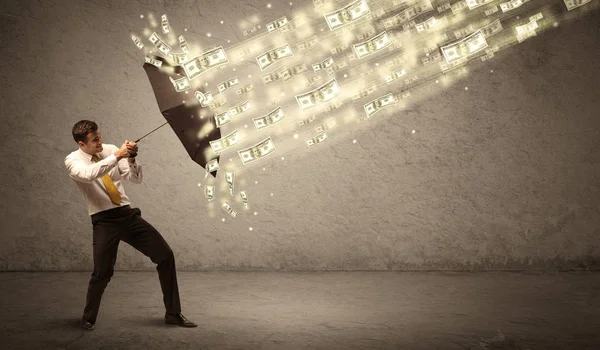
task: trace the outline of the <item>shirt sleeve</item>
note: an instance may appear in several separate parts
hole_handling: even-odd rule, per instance
[[[108,173],[118,162],[113,153],[111,155],[99,161],[92,164],[87,164],[81,160],[68,156],[65,158],[64,162],[71,178],[77,181],[88,183],[92,182]]]
[[[134,163],[129,163],[128,159],[125,158],[118,161],[118,167],[120,175],[124,178],[134,183],[139,184],[142,182],[143,178],[142,166],[136,159]]]

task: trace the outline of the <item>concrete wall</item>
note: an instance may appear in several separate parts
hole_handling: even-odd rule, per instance
[[[599,11],[589,12],[496,55],[495,59],[475,65],[463,80],[394,115],[363,123],[359,131],[343,136],[316,151],[303,150],[269,162],[246,172],[241,176],[251,197],[251,208],[233,221],[205,200],[202,189],[203,169],[192,162],[170,128],[164,127],[140,142],[139,162],[144,165],[145,181],[139,185],[126,183],[127,193],[144,218],[156,227],[173,249],[179,270],[230,269],[349,270],[598,268],[600,253],[600,117]],[[265,1],[50,1],[2,1],[1,5],[1,151],[0,270],[92,270],[91,224],[83,198],[66,172],[62,159],[77,147],[71,136],[72,125],[82,118],[98,121],[105,143],[117,144],[137,138],[164,123],[142,67],[144,57],[132,44],[128,31],[140,32],[149,23],[140,14],[167,14],[178,32],[188,26],[187,40],[221,44],[216,38],[231,38],[233,44],[244,39],[236,21],[257,13],[265,22],[290,13],[287,2],[277,2],[267,11]],[[150,259],[121,242],[116,269],[154,269]],[[311,5],[306,1],[294,1],[295,8]],[[202,36],[210,30],[214,39]]]

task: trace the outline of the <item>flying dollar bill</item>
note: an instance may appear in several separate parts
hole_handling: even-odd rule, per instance
[[[236,218],[237,214],[237,212],[226,202],[224,202],[221,207],[224,210],[230,215],[234,218]]]
[[[297,45],[300,52],[301,52],[310,48],[314,46],[319,41],[317,35],[314,35],[314,36],[305,41],[300,43]]]
[[[264,157],[270,154],[275,151],[275,147],[273,142],[269,136],[257,144],[248,148],[244,149],[238,151],[238,155],[239,155],[243,164],[245,164]]]
[[[206,180],[207,176],[208,178],[209,173],[216,171],[220,169],[220,166],[218,162],[218,159],[215,158],[206,163],[205,168],[205,175],[204,179]]]
[[[303,126],[308,124],[316,120],[316,116],[314,115],[313,115],[298,122],[299,126]]]
[[[167,34],[170,32],[170,28],[166,13],[161,16],[161,25],[163,33],[163,34]]]
[[[229,61],[222,46],[218,47],[210,50],[198,56],[183,64],[183,67],[187,76],[189,80],[192,80],[199,76],[203,73],[213,68],[224,64],[229,63]]]
[[[281,46],[276,48],[275,48],[260,55],[255,58],[261,70],[262,71],[285,58],[293,56],[293,53],[289,44],[285,44]]]
[[[274,21],[269,23],[266,25],[268,32],[271,32],[288,24],[288,21],[286,17],[285,16],[283,17],[278,19]]]
[[[264,116],[253,118],[253,122],[256,128],[260,129],[278,122],[286,117],[281,107],[278,107]]]
[[[499,10],[498,6],[495,6],[491,8],[484,11],[485,15],[488,16],[489,16],[498,12]]]
[[[365,104],[363,107],[367,115],[367,118],[369,118],[382,109],[386,107],[391,105],[396,104],[397,101],[395,97],[392,93],[389,93]]]
[[[225,172],[224,177],[225,175],[225,180],[229,187],[230,193],[230,194],[233,198],[234,194],[234,173],[232,172]]]
[[[281,68],[281,69],[277,71],[278,77],[278,79],[280,79],[284,81],[284,82],[289,80],[289,79],[307,71],[308,71],[308,69],[307,65],[303,62],[300,63],[295,65],[290,68]]]
[[[248,204],[248,200],[247,195],[245,189],[244,191],[240,191],[240,196],[242,200],[243,204],[244,202],[244,206],[247,210],[249,208]]]
[[[321,143],[327,139],[327,137],[326,133],[321,133],[312,138],[304,140],[306,142],[308,147]]]
[[[208,201],[212,201],[214,199],[215,191],[215,186],[207,185],[205,187],[205,195]]]
[[[239,134],[237,129],[228,135],[217,140],[211,141],[209,143],[213,151],[217,154],[218,154],[227,148],[238,143],[240,140]]]
[[[210,91],[205,93],[199,92],[201,91],[196,91],[195,94],[196,99],[198,100],[201,105],[201,106],[206,107],[215,103],[215,101]]]
[[[157,33],[153,32],[149,38],[149,39],[154,45],[165,57],[170,53],[171,49],[171,47],[166,44],[166,43],[159,38]]]
[[[189,50],[187,43],[183,35],[180,35],[178,38],[181,50],[185,53],[188,54],[190,53]]]
[[[501,9],[503,13],[513,10],[519,7],[525,3],[529,1],[530,0],[512,0],[504,3],[500,3],[500,9]]]
[[[363,40],[367,39],[372,36],[375,35],[376,31],[376,30],[373,26],[366,31],[357,35],[357,39],[359,40]]]
[[[480,29],[484,37],[487,38],[503,30],[503,27],[499,19],[497,19],[488,25]]]
[[[415,18],[423,13],[433,10],[433,7],[430,0],[425,0],[406,9],[395,16],[383,20],[382,22],[386,30],[396,26],[409,21]]]
[[[222,93],[232,86],[240,83],[237,77],[237,76],[226,81],[222,82],[218,85],[218,89],[220,93]]]
[[[335,78],[330,80],[321,86],[315,89],[303,94],[297,95],[295,97],[300,107],[303,111],[307,110],[332,99],[340,94],[340,89],[338,84]]]
[[[232,117],[240,114],[249,110],[251,106],[248,100],[245,101],[233,107],[229,108],[227,112],[230,117]]]
[[[318,133],[322,133],[334,127],[336,124],[335,120],[330,120],[322,124],[315,127],[315,131]]]
[[[526,25],[516,26],[515,29],[517,34],[516,36],[519,43],[523,42],[526,39],[537,35],[535,30],[539,27],[536,20],[534,20],[524,24]]]
[[[377,52],[390,45],[391,43],[390,39],[386,31],[384,31],[379,34],[371,39],[361,43],[353,45],[353,48],[357,58],[360,59],[373,53]]]
[[[325,69],[330,66],[334,63],[333,57],[331,56],[330,56],[324,60],[323,61],[312,65],[313,71],[316,72],[320,70]]]
[[[331,31],[349,24],[354,23],[367,15],[371,12],[366,0],[358,0],[336,11],[325,14],[324,16],[329,27]]]
[[[377,84],[373,82],[372,82],[364,89],[360,91],[355,95],[352,98],[353,102],[354,101],[361,99],[370,95],[377,91]]]
[[[590,0],[564,0],[565,5],[568,11],[570,11],[574,9],[584,5],[592,1]]]
[[[168,77],[174,86],[176,91],[179,92],[187,90],[191,88],[191,86],[189,80],[184,75],[184,77],[177,79],[173,79],[172,77]]]
[[[253,83],[250,83],[236,90],[236,94],[238,95],[242,95],[251,91],[255,88],[254,87]]]
[[[153,58],[146,56],[145,57],[145,62],[148,63],[149,63],[157,67],[157,68],[161,68],[162,64],[162,61],[157,60]]]
[[[481,51],[486,48],[488,44],[481,30],[477,30],[477,31],[466,37],[457,42],[441,47],[441,49],[447,63],[450,64],[454,63],[457,61],[466,59],[470,56]]]
[[[472,10],[489,3],[495,0],[466,0],[466,3],[470,11],[471,10]]]
[[[228,112],[221,112],[223,113],[215,114],[215,121],[216,127],[220,128],[222,126],[231,122],[232,121],[231,117]]]
[[[140,39],[138,38],[133,34],[131,34],[131,38],[134,43],[138,49],[142,49],[144,46],[144,45]]]
[[[188,61],[189,59],[188,55],[185,53],[169,53],[168,56],[171,61],[172,62],[177,65],[181,65],[183,63]]]
[[[420,33],[428,30],[432,27],[436,25],[438,22],[435,17],[430,17],[430,18],[421,23],[415,24],[415,27],[418,33]]]

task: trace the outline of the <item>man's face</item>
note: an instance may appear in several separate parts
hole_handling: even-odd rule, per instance
[[[102,143],[102,138],[100,132],[91,132],[86,135],[86,139],[87,139],[86,143],[79,141],[81,148],[85,153],[93,155],[93,154],[101,152],[103,148]]]

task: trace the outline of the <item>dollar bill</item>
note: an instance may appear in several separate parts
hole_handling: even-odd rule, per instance
[[[264,157],[272,153],[275,149],[274,144],[270,137],[268,137],[257,144],[248,148],[240,150],[238,152],[243,164],[246,164],[253,161]]]
[[[256,128],[260,129],[278,122],[283,119],[285,118],[285,114],[280,106],[266,115],[260,117],[254,118],[253,117],[253,122]]]
[[[207,185],[205,187],[205,197],[206,197],[208,201],[212,201],[214,199],[215,193],[215,186]]]
[[[313,0],[313,4],[316,11],[317,9],[317,11],[325,5],[325,0]]]
[[[242,87],[237,89],[236,92],[237,95],[242,95],[247,93],[253,90],[254,88],[253,82],[248,84]]]
[[[450,64],[467,59],[470,56],[487,48],[488,44],[481,30],[477,30],[477,31],[466,37],[454,43],[441,47],[442,52],[447,63]]]
[[[484,11],[485,15],[488,16],[489,16],[498,12],[499,10],[498,6],[494,6],[494,7],[488,9]]]
[[[304,140],[306,141],[308,147],[321,143],[327,139],[327,137],[326,133],[322,132],[324,133],[319,134],[312,138]]]
[[[442,60],[442,56],[440,52],[438,51],[436,51],[432,53],[421,58],[423,64],[426,65],[433,62],[438,62]]]
[[[584,5],[592,1],[590,0],[563,0],[568,11],[570,11],[574,9]]]
[[[314,46],[318,42],[318,38],[317,35],[314,35],[314,36],[305,41],[300,43],[297,45],[300,52],[301,52],[310,48]]]
[[[247,195],[245,189],[244,191],[240,191],[240,196],[242,200],[243,204],[244,202],[244,206],[247,210],[249,208],[248,204],[248,200]]]
[[[503,13],[513,10],[519,7],[525,3],[529,1],[530,0],[510,0],[512,1],[505,2],[500,4],[499,6]]]
[[[185,53],[170,53],[168,56],[173,63],[177,65],[180,65],[188,61],[189,59],[188,55]]]
[[[220,166],[217,158],[216,158],[207,162],[205,166],[206,172],[209,173],[216,171],[220,169]]]
[[[274,21],[269,23],[266,25],[268,32],[271,32],[288,24],[288,20],[287,20],[286,16],[283,17],[278,19]]]
[[[436,25],[438,22],[435,17],[430,17],[430,18],[426,20],[423,22],[415,24],[415,27],[418,33],[420,33],[428,30],[432,27]]]
[[[253,27],[249,29],[244,30],[243,35],[244,33],[244,37],[245,36],[249,35],[257,31],[257,27],[255,27],[257,26]]]
[[[469,25],[465,27],[458,30],[454,31],[454,35],[456,39],[460,39],[474,32],[475,31],[475,27],[473,24],[469,24]]]
[[[170,28],[166,13],[161,16],[161,25],[163,34],[167,34],[170,32]]]
[[[229,63],[229,61],[222,46],[209,50],[199,56],[198,56],[183,64],[183,67],[187,76],[189,80],[192,80],[199,76],[203,73],[210,69],[224,64]]]
[[[328,121],[315,127],[315,131],[318,133],[322,133],[334,127],[336,124],[335,120],[330,120]]]
[[[340,53],[350,47],[348,46],[350,45],[340,45],[335,47],[331,50],[330,51],[333,56],[334,55]]]
[[[372,94],[378,90],[377,85],[373,82],[371,82],[367,87],[360,91],[352,97],[352,100],[355,101],[363,98]]]
[[[205,93],[199,92],[201,91],[196,91],[195,94],[196,99],[198,100],[201,105],[201,106],[206,107],[215,104],[215,101],[210,91]]]
[[[367,115],[367,118],[369,118],[382,109],[386,107],[391,105],[396,104],[397,101],[395,97],[392,93],[389,93],[365,104],[363,107]]]
[[[373,27],[372,27],[367,30],[357,35],[357,39],[361,41],[364,40],[365,40],[374,35],[375,35],[376,31],[377,30]]]
[[[133,34],[131,34],[131,38],[134,43],[138,49],[142,49],[144,46],[144,45],[140,39]]]
[[[279,80],[279,75],[277,71],[269,73],[268,73],[261,76],[261,79],[265,85]]]
[[[496,20],[484,27],[480,29],[484,37],[487,38],[499,32],[503,29],[503,27],[499,19],[496,19]]]
[[[450,3],[447,3],[442,5],[438,7],[437,6],[437,11],[440,13],[445,11],[451,8],[451,7]]]
[[[153,65],[158,68],[161,68],[162,64],[162,61],[157,60],[153,58],[146,56],[145,57],[145,62]]]
[[[516,36],[519,43],[520,43],[529,38],[537,35],[535,30],[539,27],[538,26],[537,21],[533,20],[523,25],[514,27],[517,34]]]
[[[329,112],[338,109],[343,103],[340,101],[335,101],[337,102],[330,103],[324,110],[325,112]]]
[[[303,126],[308,124],[316,120],[316,116],[314,115],[299,121],[299,126]]]
[[[179,92],[187,90],[191,88],[191,86],[189,80],[184,75],[184,77],[177,79],[173,79],[172,77],[168,77],[174,86],[176,91]]]
[[[213,151],[217,154],[218,154],[227,148],[238,143],[240,140],[239,134],[237,129],[233,131],[233,132],[222,138],[217,140],[211,141],[209,143]]]
[[[257,62],[261,71],[263,71],[275,63],[280,61],[285,58],[293,56],[293,53],[289,44],[285,44],[281,46],[268,51],[256,57]]]
[[[231,117],[227,111],[221,113],[215,114],[215,121],[216,127],[220,128],[222,126],[231,122],[232,121]]]
[[[236,77],[230,78],[229,80],[222,82],[218,85],[218,89],[220,93],[222,93],[232,86],[240,83],[239,82],[237,75]]]
[[[384,31],[379,34],[371,39],[361,43],[353,45],[353,49],[358,59],[363,58],[373,53],[377,52],[390,45],[391,41],[386,31]]]
[[[153,32],[149,38],[149,39],[154,45],[165,57],[170,53],[171,49],[171,47],[167,45],[164,41],[162,41],[156,32]]]
[[[180,47],[183,52],[190,55],[189,48],[185,39],[183,35],[180,35],[178,38]]]
[[[287,81],[293,77],[305,72],[309,70],[308,69],[307,65],[303,62],[300,63],[295,65],[290,68],[282,68],[277,71],[278,77],[278,79],[280,79],[284,81],[284,82]]]
[[[451,7],[451,10],[453,14],[456,14],[468,6],[467,5],[465,2],[466,1],[457,1],[459,2],[455,2]]]
[[[224,177],[225,175],[225,180],[229,187],[230,193],[230,194],[233,198],[234,194],[234,178],[235,174],[232,172],[225,172]]]
[[[295,97],[300,107],[303,111],[307,110],[323,103],[329,101],[340,94],[340,89],[336,79],[335,78],[330,80],[321,86],[313,90],[303,94],[297,95]]]
[[[324,15],[327,23],[331,31],[355,22],[364,17],[370,13],[370,9],[367,4],[366,0],[357,0],[342,8]]]
[[[540,11],[540,13],[538,13],[534,15],[529,17],[529,20],[532,21],[537,21],[543,19],[543,15]]]
[[[429,11],[433,10],[433,6],[429,0],[425,0],[406,9],[395,16],[383,20],[382,23],[386,30],[412,20],[418,16]]]
[[[334,63],[333,57],[331,56],[330,56],[324,60],[323,61],[312,65],[312,68],[314,72],[316,72],[320,70],[325,69],[330,66]]]
[[[472,10],[484,5],[485,5],[495,0],[466,0],[466,3],[470,11],[471,10]]]
[[[230,215],[234,218],[236,218],[237,214],[237,211],[233,210],[233,208],[226,202],[224,202],[221,207],[224,210]]]
[[[248,100],[245,101],[233,107],[229,108],[227,112],[230,117],[232,117],[240,114],[250,109],[250,104]]]

